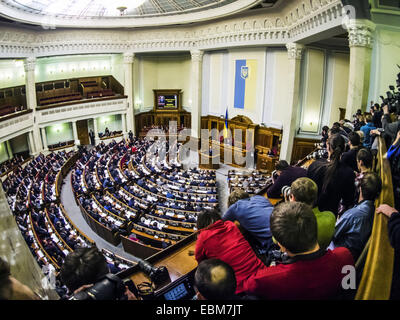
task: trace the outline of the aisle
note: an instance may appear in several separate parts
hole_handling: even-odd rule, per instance
[[[79,208],[76,204],[74,198],[71,182],[71,173],[70,171],[64,180],[61,192],[61,202],[64,206],[69,217],[78,228],[90,238],[94,241],[99,249],[107,249],[115,254],[127,259],[131,261],[137,261],[138,258],[132,255],[125,252],[121,244],[114,246],[97,235],[89,226],[84,219],[81,213]]]

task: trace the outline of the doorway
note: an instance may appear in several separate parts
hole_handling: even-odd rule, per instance
[[[88,124],[88,120],[80,120],[76,122],[78,137],[79,140],[81,145],[86,145],[90,144],[89,139]]]

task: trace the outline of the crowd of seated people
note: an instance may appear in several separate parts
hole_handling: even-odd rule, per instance
[[[7,160],[0,164],[0,175],[2,175],[12,171],[22,164],[27,160],[21,155],[17,156],[16,156],[11,159]]]
[[[162,143],[131,137],[127,142],[123,141],[117,143],[113,140],[109,145],[102,143],[88,151],[83,152],[72,173],[72,183],[77,199],[85,211],[92,217],[109,229],[123,236],[127,236],[131,239],[156,246],[153,238],[164,240],[159,242],[158,246],[165,247],[178,240],[194,232],[198,213],[205,208],[212,209],[218,206],[215,172],[195,169],[182,170],[181,165],[171,157],[167,162],[162,153],[156,150]],[[142,231],[154,237],[144,238],[141,233],[136,231]],[[169,144],[167,143],[164,155],[169,156]],[[148,154],[149,150],[154,151],[154,157]]]
[[[382,204],[376,211],[375,202],[382,190],[382,181],[372,168],[377,148],[377,135],[383,135],[389,147],[388,157],[392,165],[392,172],[396,173],[396,166],[400,157],[399,147],[400,143],[400,121],[389,123],[387,106],[381,112],[376,105],[369,116],[356,116],[354,122],[344,120],[324,129],[321,146],[326,148],[326,157],[320,157],[304,168],[289,165],[282,160],[275,166],[278,172],[269,190],[275,191],[269,197],[284,197],[284,201],[274,207],[267,198],[260,196],[251,196],[243,190],[235,189],[228,199],[228,210],[222,214],[216,211],[201,212],[197,221],[199,232],[195,255],[200,267],[209,264],[211,268],[221,268],[226,273],[234,273],[236,286],[230,286],[221,279],[221,284],[212,283],[211,279],[202,279],[196,274],[198,297],[216,299],[208,290],[214,290],[214,294],[227,289],[231,297],[233,288],[237,297],[255,297],[263,299],[321,299],[354,298],[355,290],[343,291],[341,267],[355,265],[371,234],[376,212],[389,216],[389,237],[396,253],[399,249],[398,209]],[[399,273],[396,269],[393,275],[391,298],[399,298]],[[206,277],[211,270],[200,268],[197,272]],[[281,189],[285,186],[291,187],[284,195]],[[400,264],[395,255],[395,268]],[[361,279],[357,273],[357,282]],[[205,282],[210,288],[204,287]]]
[[[228,188],[230,193],[236,188],[240,188],[249,194],[253,195],[258,193],[265,188],[271,183],[271,177],[267,175],[263,174],[257,170],[255,170],[249,174],[245,173],[235,170],[228,170]]]
[[[91,246],[92,242],[74,226],[66,216],[62,207],[58,203],[55,190],[55,183],[57,176],[65,162],[74,155],[73,151],[67,153],[62,151],[57,153],[51,153],[46,156],[42,154],[36,157],[23,168],[19,166],[3,183],[3,187],[7,195],[7,200],[23,237],[40,267],[44,267],[45,275],[49,277],[51,272],[56,276],[56,290],[61,297],[66,293],[66,289],[59,278],[59,270],[68,254],[78,248]]]

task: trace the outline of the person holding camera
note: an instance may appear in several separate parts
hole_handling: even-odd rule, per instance
[[[267,190],[267,196],[270,198],[281,198],[281,193],[282,187],[289,185],[298,178],[307,176],[307,170],[301,167],[290,166],[287,161],[283,160],[278,161],[275,166],[276,173],[272,175],[272,179],[273,183]]]
[[[291,187],[288,201],[295,202],[301,202],[307,204],[311,207],[314,214],[317,220],[318,233],[318,243],[321,248],[327,248],[331,241],[335,230],[336,219],[333,213],[329,211],[320,211],[316,205],[317,200],[318,196],[318,187],[316,183],[312,180],[308,178],[304,177],[296,180],[292,183]]]
[[[393,122],[391,121],[388,104],[383,107],[382,127],[385,133],[386,134],[391,137],[391,141],[394,141],[398,132],[400,131],[400,123],[399,116],[397,116],[398,121]]]
[[[61,268],[60,274],[62,282],[65,284],[71,294],[71,300],[138,300],[118,276],[111,274],[107,262],[103,254],[95,247],[89,248],[79,248],[68,254]]]
[[[247,294],[255,295],[263,299],[280,300],[292,300],[329,299],[338,297],[341,292],[341,285],[343,277],[342,268],[347,265],[355,265],[349,249],[343,248],[337,248],[333,250],[327,250],[319,248],[317,232],[317,220],[309,205],[299,202],[285,202],[276,206],[271,216],[271,232],[281,251],[286,253],[289,259],[282,263],[259,270],[244,282],[244,288]]]

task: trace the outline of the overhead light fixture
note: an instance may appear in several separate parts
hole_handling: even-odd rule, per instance
[[[122,15],[126,14],[126,11],[129,10],[136,8],[143,4],[143,3],[148,0],[114,0],[110,1],[108,0],[101,4],[110,12],[116,11],[116,10],[120,12],[121,16]]]

